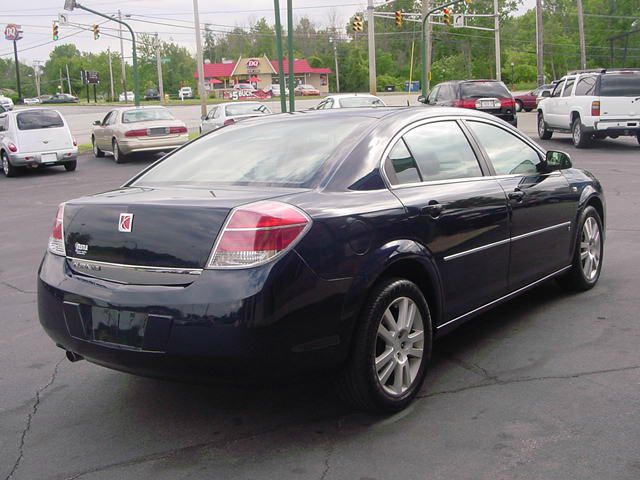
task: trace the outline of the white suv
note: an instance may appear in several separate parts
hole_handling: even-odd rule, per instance
[[[554,132],[571,133],[574,145],[578,148],[588,147],[594,139],[615,138],[622,136],[636,136],[640,143],[640,70],[608,70],[574,72],[567,75],[558,82],[550,97],[543,99],[538,106],[538,134],[541,139],[550,139]]]

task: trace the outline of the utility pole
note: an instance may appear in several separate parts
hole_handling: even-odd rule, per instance
[[[41,96],[40,71],[40,64],[41,62],[37,60],[36,59],[33,63],[33,67],[35,80],[35,83],[37,95],[39,97]]]
[[[126,94],[127,90],[126,85],[126,68],[124,52],[123,36],[122,23],[119,24],[119,36],[121,59],[121,74],[122,90],[124,94],[125,98],[125,103],[128,103],[128,95]],[[120,9],[118,9],[118,19],[122,22],[122,14]]]
[[[155,35],[156,61],[158,80],[158,86],[161,104],[165,104],[164,94],[163,81],[161,51],[159,38],[157,32]]]
[[[289,112],[295,112],[295,82],[294,61],[293,36],[293,11],[292,0],[287,0],[287,23],[288,59],[289,81]],[[282,89],[281,94],[282,96]]]
[[[112,61],[111,56],[110,47],[108,47],[109,70],[110,80],[110,99],[111,101],[115,101],[114,88],[113,78]]]
[[[207,94],[205,88],[204,65],[201,36],[201,31],[199,17],[198,0],[193,0],[194,17],[196,38],[196,44],[198,68],[198,89],[200,100],[201,112],[201,116],[204,117],[207,115]]]
[[[337,39],[334,37],[330,37],[329,40],[333,45],[334,57],[335,68],[336,88],[336,93],[340,93],[339,74],[339,68],[337,52]],[[335,33],[335,28],[334,30],[334,35]]]
[[[376,68],[375,45],[374,9],[373,0],[368,0],[367,12],[368,46],[369,77],[369,89],[371,94],[374,95],[377,93],[376,82]]]
[[[586,70],[586,49],[585,42],[584,21],[584,17],[582,0],[577,0],[577,5],[578,23],[579,31],[580,53],[580,67],[582,70]]]
[[[423,73],[422,78],[424,78],[425,85],[423,90],[427,92],[430,90],[430,86],[431,76],[430,72],[432,60],[432,39],[433,25],[429,22],[428,22],[425,42],[426,54],[425,58],[426,60],[424,65],[422,65]],[[431,0],[424,0],[423,3],[422,13],[423,17],[431,10]]]
[[[66,71],[67,79],[68,91],[70,95],[74,94],[72,92],[71,86],[69,73],[68,64],[66,64]]]
[[[499,82],[501,79],[501,57],[500,34],[500,26],[499,9],[498,0],[494,0],[494,22],[495,44],[495,51],[496,73],[496,78]]]
[[[280,15],[280,9],[279,0],[274,0],[275,31],[276,37],[276,42],[278,61],[278,76],[280,88],[280,93],[281,113],[285,113],[287,111],[286,92],[286,84],[284,70],[283,50],[282,41],[282,29]]]
[[[537,66],[537,83],[540,87],[544,82],[544,74],[543,51],[543,33],[542,0],[536,0],[536,44]]]
[[[21,87],[20,76],[18,55],[17,42],[17,38],[13,40],[14,54],[15,63],[16,77],[17,86],[18,94],[18,98],[21,102],[22,96],[22,92]]]

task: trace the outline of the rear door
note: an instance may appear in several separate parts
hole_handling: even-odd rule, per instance
[[[573,229],[578,196],[571,188],[565,177],[559,171],[548,173],[542,171],[542,153],[524,137],[493,122],[477,119],[466,122],[486,154],[495,173],[495,177],[504,190],[509,201],[511,247],[509,273],[509,290],[515,290],[569,265],[571,260]]]
[[[386,160],[385,171],[392,186],[391,190],[406,207],[408,214],[408,229],[417,241],[423,244],[432,254],[442,278],[445,301],[445,323],[505,293],[508,267],[509,245],[508,215],[506,197],[499,183],[493,178],[484,176],[483,168],[463,129],[456,120],[438,120],[410,126],[396,138]]]
[[[640,118],[640,72],[623,72],[619,73],[608,73],[601,75],[599,88],[600,92],[600,116],[601,120],[633,119]]]

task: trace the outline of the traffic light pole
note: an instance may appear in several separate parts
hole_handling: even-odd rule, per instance
[[[134,99],[136,107],[140,107],[139,80],[137,59],[135,34],[131,27],[125,22],[117,18],[95,11],[74,1],[73,6],[112,21],[119,23],[128,29],[132,38],[132,56],[133,66],[134,88]],[[126,91],[125,96],[126,98]]]
[[[284,68],[282,38],[282,29],[280,17],[280,7],[279,0],[274,0],[275,30],[278,61],[278,74],[280,89],[281,112],[284,113],[287,111],[286,84],[284,70]]]

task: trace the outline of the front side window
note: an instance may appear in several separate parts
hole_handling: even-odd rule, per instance
[[[556,86],[553,91],[551,96],[554,97],[560,97],[565,82],[563,81],[565,80],[561,80]]]
[[[466,137],[455,121],[444,121],[431,123],[417,127],[407,133],[403,137],[415,161],[424,181],[435,181],[483,176],[476,157]]]
[[[493,165],[497,175],[516,174],[524,174],[537,173],[540,162],[540,158],[537,152],[531,147],[519,138],[497,126],[469,120],[468,124],[483,146]]]
[[[428,103],[435,103],[436,99],[437,96],[440,89],[440,86],[436,86],[430,93],[428,96]]]
[[[253,104],[248,103],[244,104],[237,104],[229,105],[225,107],[227,117],[239,116],[244,115],[254,115],[267,114],[271,113],[268,108],[264,105],[260,104]]]
[[[568,78],[562,94],[562,97],[566,97],[570,96],[572,91],[575,80],[575,78]]]
[[[27,111],[19,113],[16,117],[18,129],[21,130],[31,130],[53,128],[59,128],[64,126],[63,120],[57,112],[44,110],[35,110],[33,111]]]

